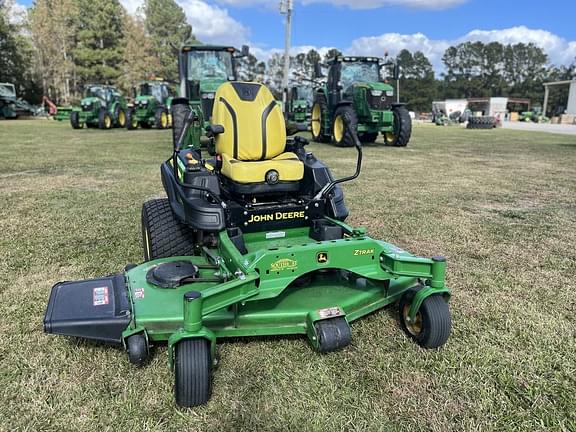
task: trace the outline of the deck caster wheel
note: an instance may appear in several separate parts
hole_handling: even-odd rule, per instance
[[[349,345],[351,341],[351,329],[344,317],[339,317],[316,322],[314,325],[318,339],[318,352],[325,353],[337,350],[345,347]]]
[[[126,340],[126,344],[127,352],[130,363],[139,366],[143,365],[149,358],[149,349],[148,344],[146,338],[143,333],[139,333],[128,337]]]
[[[444,298],[440,295],[433,295],[425,299],[420,308],[413,321],[409,321],[409,312],[412,301],[416,293],[422,288],[408,290],[401,299],[399,303],[400,325],[404,332],[419,345],[425,348],[436,348],[445,344],[451,332],[451,317],[448,305]]]
[[[175,373],[175,395],[176,403],[182,407],[192,407],[206,404],[210,398],[211,394],[212,375],[211,377],[212,365],[210,346],[210,342],[205,339],[184,339],[176,345],[174,365]]]

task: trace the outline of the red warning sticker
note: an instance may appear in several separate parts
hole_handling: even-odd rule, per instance
[[[107,305],[109,304],[109,300],[108,287],[95,287],[97,288],[93,288],[93,305],[96,306],[103,305]]]

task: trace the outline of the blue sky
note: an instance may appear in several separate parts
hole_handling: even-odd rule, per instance
[[[570,64],[576,56],[576,0],[557,0],[547,3],[535,0],[514,1],[504,0],[294,0],[293,36],[292,41],[295,53],[314,47],[322,51],[334,46],[350,54],[381,55],[386,51],[394,54],[403,48],[423,51],[431,60],[437,69],[441,68],[441,54],[449,45],[469,40],[500,41],[505,43],[534,42],[546,50],[553,64]],[[197,35],[203,41],[239,45],[249,43],[258,57],[264,58],[283,47],[283,18],[279,13],[277,0],[176,0],[183,8]],[[131,13],[135,13],[142,0],[119,0]],[[30,5],[33,0],[17,0],[23,5]]]

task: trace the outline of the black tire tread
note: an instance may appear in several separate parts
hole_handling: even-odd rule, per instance
[[[145,202],[142,208],[142,231],[143,243],[145,240],[144,230],[148,229],[148,234],[150,246],[150,256],[147,256],[147,251],[146,244],[143,244],[144,254],[144,258],[146,261],[159,258],[164,258],[174,256],[187,256],[194,255],[194,239],[191,229],[176,219],[173,213],[168,199],[164,198],[162,199],[155,199]]]
[[[179,99],[175,99],[172,104],[171,108],[172,120],[172,129],[173,143],[176,143],[184,127],[187,116],[190,111],[190,107],[187,100]]]
[[[320,93],[315,96],[314,104],[313,104],[312,110],[315,104],[320,105],[321,113],[321,120],[328,116],[329,116],[327,103],[325,95]],[[321,121],[320,136],[315,137],[312,131],[312,137],[315,142],[324,143],[329,143],[331,140],[331,131],[326,131],[324,126],[324,122]]]
[[[357,115],[353,107],[348,105],[344,105],[337,108],[334,114],[334,118],[332,124],[334,125],[335,120],[338,116],[342,116],[344,118],[348,116],[349,122],[344,122],[344,128],[345,126],[343,137],[339,144],[334,138],[334,144],[339,147],[353,147],[355,144],[354,134],[357,133],[358,121]]]
[[[209,341],[205,339],[184,339],[176,345],[174,366],[175,374],[175,398],[178,405],[184,407],[193,407],[207,403],[211,395],[211,358]]]
[[[338,317],[325,320],[319,321],[314,324],[318,340],[318,351],[322,353],[331,352],[345,347],[349,345],[351,341],[351,329],[344,317]]]
[[[406,147],[410,140],[412,132],[412,120],[410,116],[409,112],[405,106],[395,106],[393,110],[395,121],[395,130],[394,132],[395,136],[395,140],[391,145],[398,147]],[[397,123],[398,121],[398,127],[396,127]]]

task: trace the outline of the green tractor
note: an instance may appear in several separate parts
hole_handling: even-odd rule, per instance
[[[204,45],[194,39],[185,42],[181,48],[179,56],[179,68],[180,86],[179,93],[187,102],[198,116],[197,121],[204,126],[201,132],[197,129],[190,129],[189,135],[184,140],[189,146],[199,138],[191,135],[195,133],[202,133],[209,125],[216,91],[220,85],[226,82],[237,80],[236,60],[249,54],[248,46],[243,46],[240,54],[234,47],[226,46]],[[173,135],[178,137],[181,132],[176,125],[184,122],[173,119],[174,124]],[[172,112],[173,117],[179,114]]]
[[[337,146],[346,147],[354,146],[353,133],[357,132],[362,143],[373,143],[381,132],[386,145],[402,147],[406,146],[410,140],[412,128],[412,120],[404,104],[397,103],[393,86],[381,80],[381,72],[384,67],[393,66],[393,80],[398,78],[398,68],[396,64],[374,57],[356,57],[338,56],[328,62],[329,68],[326,84],[316,90],[311,115],[311,126],[313,139],[318,142],[334,142]],[[316,79],[322,77],[320,65],[316,63],[315,72]],[[347,116],[350,121],[345,122]]]
[[[159,80],[142,81],[135,92],[134,106],[128,110],[126,124],[127,129],[132,130],[137,129],[139,125],[143,128],[148,129],[154,126],[158,129],[165,129],[171,127],[171,117],[170,113],[171,105],[174,94],[168,82]]]
[[[299,85],[291,88],[289,92],[288,102],[286,112],[287,110],[287,121],[296,125],[298,130],[307,130],[310,123],[312,105],[314,93],[312,86],[308,85]]]
[[[129,264],[119,273],[94,279],[58,283],[52,288],[44,320],[44,332],[124,346],[129,361],[138,367],[148,362],[154,345],[167,344],[168,360],[174,376],[174,393],[177,405],[191,407],[207,403],[211,394],[213,373],[217,362],[217,343],[227,338],[291,335],[303,335],[317,352],[327,353],[348,347],[352,339],[351,323],[386,306],[396,305],[402,330],[423,348],[439,348],[450,336],[449,290],[445,284],[446,259],[417,257],[387,242],[369,237],[364,229],[347,225],[348,212],[340,184],[358,178],[362,163],[362,148],[355,129],[350,128],[357,154],[354,174],[335,180],[327,166],[304,148],[309,142],[301,136],[287,137],[284,115],[269,89],[258,83],[226,82],[215,92],[212,120],[205,137],[213,142],[207,155],[197,139],[190,147],[181,147],[189,129],[206,129],[198,119],[204,114],[185,100],[174,100],[173,110],[181,110],[183,115],[174,117],[174,128],[181,131],[174,141],[173,153],[161,166],[161,179],[167,196],[144,202],[141,222],[144,262],[139,265]],[[231,365],[240,374],[242,365]]]
[[[120,127],[122,128],[126,126],[126,115],[128,108],[126,101],[119,91],[115,87],[107,85],[92,84],[85,87],[84,94],[79,107],[73,107],[70,117],[70,122],[73,129],[81,129],[85,125],[88,127],[97,127],[100,129],[109,129],[113,127]]]
[[[522,112],[519,114],[518,121],[524,122],[545,123],[549,123],[550,119],[544,115],[541,107],[535,107],[530,111]]]

